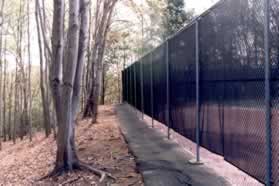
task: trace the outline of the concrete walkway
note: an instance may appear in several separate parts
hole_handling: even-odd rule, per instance
[[[136,158],[137,167],[143,176],[145,186],[185,186],[189,185],[194,186],[224,186],[229,185],[225,180],[225,179],[219,176],[212,170],[203,165],[192,165],[188,163],[188,161],[195,158],[190,153],[186,154],[179,145],[167,139],[159,133],[146,125],[144,121],[140,121],[136,116],[135,112],[127,105],[120,105],[115,108],[121,124],[120,128],[128,144],[131,151]]]

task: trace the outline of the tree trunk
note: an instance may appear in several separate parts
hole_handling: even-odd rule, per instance
[[[40,85],[42,101],[43,110],[44,124],[45,134],[47,138],[49,136],[51,132],[50,121],[50,115],[49,104],[46,92],[45,86],[44,69],[43,71],[44,66],[43,57],[42,45],[41,38],[41,31],[39,21],[39,8],[40,10],[39,0],[36,0],[36,4],[35,5],[36,9],[35,13],[37,30],[38,38],[39,51],[40,69]],[[46,65],[45,66],[46,68]]]
[[[8,134],[9,140],[12,140],[13,137],[12,132],[12,100],[13,102],[12,96],[13,98],[12,94],[13,96],[13,77],[11,73],[10,82],[10,87],[9,96],[10,94],[9,99],[9,115],[8,130]]]
[[[80,88],[84,58],[84,51],[86,50],[88,25],[88,3],[84,0],[69,0],[69,23],[67,37],[67,47],[65,47],[65,52],[63,52],[64,44],[63,38],[64,26],[64,13],[65,9],[64,4],[64,0],[54,0],[54,6],[52,40],[52,60],[50,74],[50,79],[52,94],[55,104],[58,125],[56,161],[54,170],[46,177],[53,176],[65,171],[70,171],[74,169],[83,169],[88,170],[100,176],[102,181],[106,175],[104,172],[90,167],[79,161],[76,151],[74,138],[75,132],[75,122],[79,106]],[[63,64],[63,72],[61,72],[62,66]]]
[[[32,141],[32,104],[31,81],[31,68],[32,70],[31,63],[32,65],[31,60],[30,43],[30,4],[28,1],[27,6],[27,28],[28,50],[28,94],[27,111],[26,118],[28,121],[27,123],[29,124],[28,128],[29,134],[29,140]]]
[[[101,85],[100,83],[101,88],[99,89],[101,89],[100,100],[100,105],[104,105],[105,103],[105,88],[106,90],[105,83],[105,66],[104,64],[102,70],[102,74]]]
[[[59,1],[55,1],[54,7],[53,34],[53,50],[54,54],[59,54],[53,56],[51,72],[52,91],[54,99],[56,102],[56,109],[58,125],[57,144],[58,148],[57,149],[55,172],[66,170],[66,171],[80,168],[78,156],[77,157],[74,139],[76,114],[78,112],[80,92],[80,85],[82,74],[82,70],[84,58],[84,52],[86,48],[86,34],[88,30],[87,3],[83,0],[69,0],[69,28],[67,36],[68,40],[65,57],[63,60],[63,34],[64,28],[63,24],[64,16],[64,0]],[[63,61],[63,84],[60,83],[59,76],[61,72],[56,69],[62,66],[62,59]],[[79,19],[79,12],[81,15],[81,23]],[[59,111],[63,113],[62,115]]]
[[[2,68],[2,35],[1,33],[0,44],[0,95],[2,92],[2,75],[3,77]],[[1,126],[2,122],[2,100],[0,97],[0,127],[2,127],[4,126]],[[2,148],[2,143],[1,132],[0,135],[0,151]]]
[[[0,61],[1,59],[0,64],[0,92],[1,94],[2,82],[2,49],[3,33],[3,25],[2,27],[4,20],[3,12],[4,8],[4,5],[5,1],[3,0],[1,4],[1,8],[0,17],[2,21],[2,25],[0,27],[1,27],[0,34],[1,34],[0,37]],[[2,108],[1,97],[0,99],[0,125],[1,123],[1,118],[2,120],[1,116]],[[2,143],[1,134],[0,137],[0,151],[2,148]],[[0,126],[1,128],[1,124]]]
[[[110,24],[113,11],[117,0],[112,0],[110,1],[104,1],[103,5],[103,9],[104,10],[100,11],[100,1],[97,1],[97,7],[95,21],[96,27],[93,34],[94,38],[94,43],[92,47],[92,51],[91,60],[92,65],[91,76],[92,80],[88,99],[84,110],[83,117],[92,117],[92,123],[95,123],[97,120],[97,115],[100,93],[101,87],[103,58],[105,45],[106,45],[106,39]],[[96,21],[101,20],[98,22]]]
[[[18,26],[17,30],[18,32],[17,51],[17,61],[19,68],[19,72],[18,76],[19,76],[18,80],[19,86],[20,100],[19,104],[20,120],[20,138],[22,141],[25,134],[26,136],[27,120],[28,115],[27,108],[28,110],[27,99],[27,92],[25,68],[23,57],[23,47],[22,49],[23,43],[23,20],[18,20]],[[23,16],[22,15],[24,11],[24,3],[25,1],[20,0],[20,5],[19,16]]]
[[[18,65],[16,64],[15,76],[14,91],[14,114],[13,129],[12,133],[13,141],[14,145],[16,142],[17,128],[18,112]]]
[[[6,118],[6,85],[7,81],[6,83],[7,69],[7,64],[5,50],[6,52],[6,41],[5,39],[4,50],[4,56],[5,56],[3,61],[4,63],[4,71],[3,76],[4,74],[3,87],[3,123],[2,121],[3,125],[3,138],[5,142],[8,139],[6,138],[7,136]]]

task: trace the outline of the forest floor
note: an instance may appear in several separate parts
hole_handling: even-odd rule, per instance
[[[97,124],[91,124],[90,120],[83,120],[79,122],[76,131],[76,142],[79,158],[90,165],[94,165],[95,167],[110,173],[116,178],[115,182],[108,185],[115,186],[142,186],[143,184],[141,175],[136,170],[134,158],[129,152],[127,145],[124,140],[119,129],[119,122],[113,109],[113,106],[105,106],[100,108],[100,112]],[[13,185],[17,186],[40,185],[99,185],[99,177],[87,172],[76,172],[65,174],[60,177],[37,181],[53,169],[55,158],[56,144],[53,136],[45,138],[44,133],[40,132],[34,135],[32,143],[27,138],[22,141],[17,140],[15,145],[11,142],[6,142],[2,144],[4,148],[0,152],[0,185]]]

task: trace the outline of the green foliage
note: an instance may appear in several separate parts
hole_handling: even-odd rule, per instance
[[[164,19],[163,24],[164,32],[163,37],[166,38],[171,35],[175,33],[181,28],[186,25],[187,21],[189,21],[191,18],[192,17],[190,13],[187,14],[185,10],[185,4],[184,0],[166,0],[166,2],[167,6],[165,7],[164,14]]]
[[[112,71],[108,71],[105,78],[105,86],[106,90],[105,95],[105,103],[108,104],[112,104],[119,103],[120,95],[121,97],[119,90],[119,82],[118,84],[119,79],[118,74]]]
[[[104,62],[104,78],[105,100],[105,104],[112,104],[119,103],[121,95],[121,78],[120,76],[121,72],[126,64],[125,64],[127,56],[127,54],[129,50],[129,45],[126,40],[129,35],[127,32],[123,32],[111,31],[108,36],[107,42],[107,46],[105,51]]]

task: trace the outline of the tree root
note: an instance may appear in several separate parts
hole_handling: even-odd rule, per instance
[[[111,179],[116,180],[116,178],[114,177],[109,173],[95,168],[84,163],[80,163],[80,165],[79,165],[82,171],[83,170],[88,171],[93,173],[99,176],[100,178],[99,183],[100,181],[100,183],[104,181],[107,177]]]
[[[62,168],[56,168],[50,172],[45,176],[44,176],[37,181],[42,181],[49,178],[53,177],[57,177],[60,176],[65,172],[66,172],[65,168],[64,168],[60,167]]]
[[[107,178],[111,179],[115,181],[117,179],[114,177],[109,173],[93,167],[82,162],[80,162],[75,164],[74,163],[73,170],[76,170],[87,171],[91,172],[96,175],[100,177],[99,181],[100,183],[104,181]],[[63,173],[71,171],[63,167],[59,167],[61,168],[56,168],[45,176],[39,179],[38,181],[42,181],[49,178],[53,177],[57,177],[62,175]]]
[[[61,184],[62,185],[70,184],[80,179],[82,177],[80,176],[77,177],[66,181]]]

